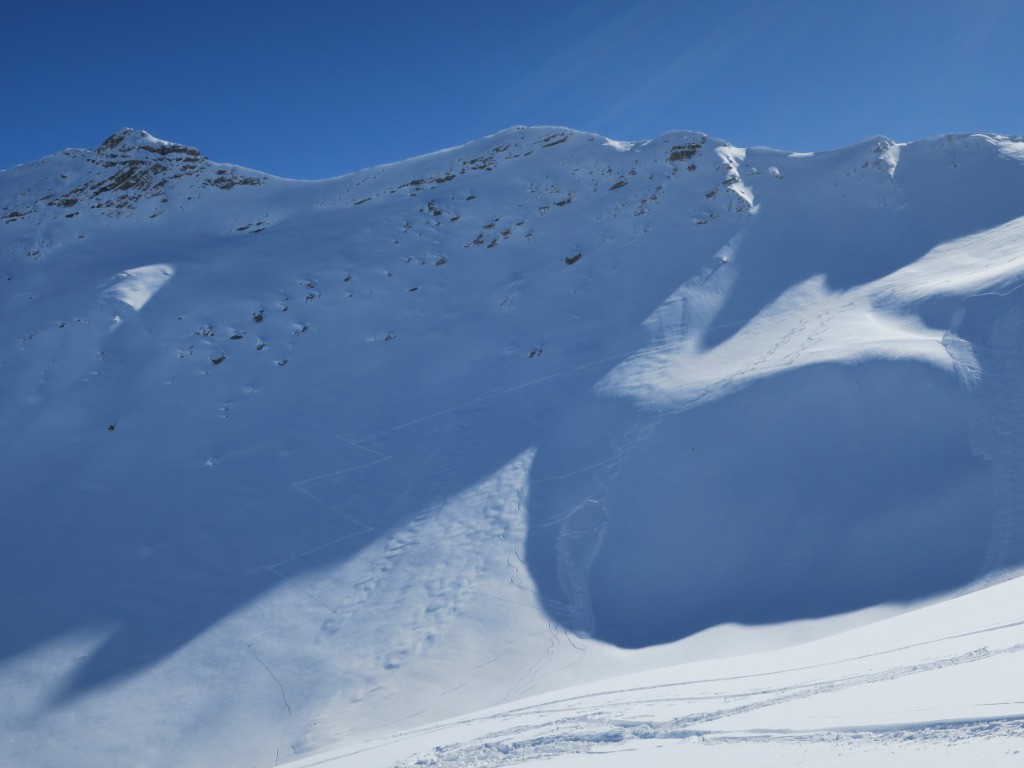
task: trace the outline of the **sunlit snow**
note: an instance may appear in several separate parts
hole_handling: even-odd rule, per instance
[[[1016,765],[1024,729],[1020,694],[1024,544],[1024,292],[1024,155],[1021,139],[965,133],[898,145],[882,136],[814,155],[742,148],[690,130],[630,143],[559,127],[516,127],[455,148],[333,179],[297,182],[206,159],[199,150],[123,128],[94,149],[71,149],[0,173],[0,593],[0,763],[20,766],[609,765]]]

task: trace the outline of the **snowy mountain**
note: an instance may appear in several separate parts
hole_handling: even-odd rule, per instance
[[[834,152],[811,154],[739,148],[701,134],[680,131],[638,144],[547,127],[510,129],[465,146],[325,181],[294,181],[208,160],[197,150],[124,128],[93,150],[69,150],[0,173],[0,571],[1,762],[12,765],[207,766],[453,764],[595,764],[695,760],[705,765],[865,759],[934,766],[955,742],[971,764],[1011,765],[1024,729],[1024,702],[1010,681],[1021,678],[1024,619],[1019,613],[1024,540],[1024,304],[1024,139],[966,133],[901,145],[880,137]]]

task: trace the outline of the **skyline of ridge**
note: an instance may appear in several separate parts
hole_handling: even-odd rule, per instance
[[[934,4],[868,2],[848,4],[736,2],[724,12],[707,4],[639,2],[626,8],[604,0],[579,6],[558,6],[527,0],[512,11],[462,2],[426,6],[408,2],[353,9],[316,1],[293,8],[185,1],[170,15],[159,7],[115,2],[104,12],[53,1],[11,8],[7,28],[29,33],[13,36],[0,51],[0,62],[12,73],[4,104],[13,118],[0,127],[0,168],[10,168],[66,146],[94,146],[117,127],[130,124],[202,149],[209,155],[285,177],[309,179],[330,177],[456,145],[513,125],[565,125],[622,140],[642,141],[676,128],[703,131],[742,146],[768,146],[795,151],[820,151],[881,134],[901,142],[954,132],[1019,133],[1024,122],[1024,106],[1006,94],[1004,72],[1018,71],[1024,62],[1017,38],[1024,27],[1024,6],[999,0]]]

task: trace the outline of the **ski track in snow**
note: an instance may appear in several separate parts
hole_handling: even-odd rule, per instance
[[[582,756],[615,744],[619,750],[634,742],[673,742],[710,748],[733,743],[823,743],[834,749],[845,745],[885,744],[896,753],[920,741],[953,745],[960,740],[999,739],[1011,744],[1024,737],[1024,699],[1002,705],[1019,708],[1016,714],[921,720],[905,719],[877,724],[851,722],[831,727],[778,727],[730,725],[725,721],[794,702],[807,702],[804,713],[818,706],[829,712],[827,701],[815,702],[836,694],[996,660],[1008,671],[1019,665],[1024,642],[999,644],[1022,634],[1018,630],[1008,638],[990,638],[998,647],[981,644],[971,650],[907,664],[891,658],[917,647],[939,645],[967,637],[996,635],[1024,626],[1024,619],[882,651],[819,664],[730,677],[685,679],[680,682],[606,689],[593,693],[560,697],[556,694],[529,706],[509,707],[396,734],[390,739],[295,763],[295,768],[338,765],[369,766],[470,766],[488,768],[537,761],[539,765],[561,755]],[[869,660],[875,668],[871,671],[841,674],[842,667],[862,665]],[[820,672],[807,682],[787,683],[785,679],[810,672]],[[659,719],[651,713],[687,709],[686,715]],[[425,753],[416,749],[426,741],[437,745]],[[413,750],[406,758],[394,759],[386,755]]]

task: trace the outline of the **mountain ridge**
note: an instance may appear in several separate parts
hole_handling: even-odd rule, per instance
[[[634,144],[555,127],[514,127],[469,144],[331,179],[298,182],[208,160],[197,150],[124,128],[94,150],[70,150],[0,173],[0,483],[5,529],[0,576],[18,587],[0,597],[0,610],[18,619],[0,640],[0,672],[20,765],[67,762],[76,744],[95,743],[127,764],[261,765],[404,723],[422,723],[625,672],[805,640],[1015,574],[1021,565],[1021,467],[1018,287],[1024,277],[1024,141],[969,133],[903,144],[876,137],[830,153],[738,148],[696,132],[675,132]]]

